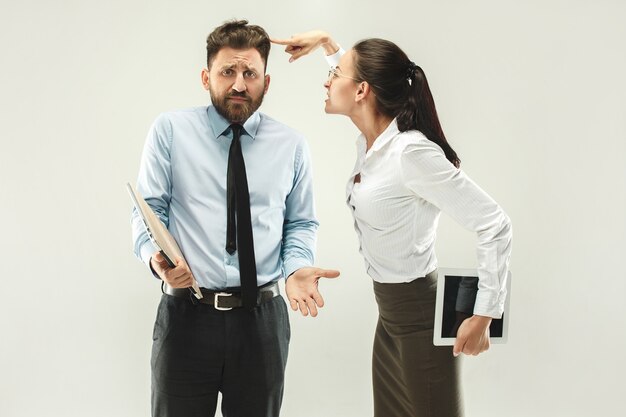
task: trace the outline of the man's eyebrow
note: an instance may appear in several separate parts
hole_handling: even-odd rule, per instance
[[[238,62],[230,62],[232,63],[227,63],[223,64],[220,68],[221,70],[230,69],[234,68],[238,66]],[[241,64],[247,69],[257,71],[254,65],[243,62]]]

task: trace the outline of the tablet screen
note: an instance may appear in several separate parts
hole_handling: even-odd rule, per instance
[[[439,270],[434,336],[435,345],[453,345],[459,327],[464,320],[472,316],[478,288],[478,276],[475,270],[467,270],[444,268]],[[492,343],[503,343],[506,339],[506,331],[508,316],[508,299],[502,318],[492,320],[490,327],[490,337]],[[510,277],[507,281],[507,288],[509,288],[510,282]]]

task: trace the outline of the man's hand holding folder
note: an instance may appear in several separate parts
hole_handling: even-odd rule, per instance
[[[163,256],[159,250],[152,255],[150,262],[153,271],[166,283],[173,288],[185,288],[192,287],[194,280],[190,269],[184,259],[178,257],[174,258],[177,266],[173,268],[169,266],[167,261]]]
[[[156,215],[144,199],[134,188],[130,183],[127,183],[127,189],[130,195],[134,205],[142,220],[143,224],[150,239],[158,250],[152,256],[150,260],[151,269],[165,282],[174,288],[181,288],[188,287],[195,297],[200,300],[203,296],[194,278],[188,265],[184,259],[183,255],[176,241],[169,232],[163,223]]]

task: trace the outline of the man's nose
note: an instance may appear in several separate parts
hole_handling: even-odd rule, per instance
[[[237,73],[236,79],[234,83],[232,89],[238,92],[243,92],[247,89],[243,74],[239,73],[238,75]]]

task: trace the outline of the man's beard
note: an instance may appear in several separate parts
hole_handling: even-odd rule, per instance
[[[230,122],[237,123],[243,123],[261,106],[264,96],[264,92],[259,95],[256,99],[247,94],[247,92],[237,92],[232,90],[223,96],[218,97],[212,89],[209,89],[211,100],[218,113]],[[231,97],[241,97],[247,100],[244,102],[236,102],[228,99]]]

